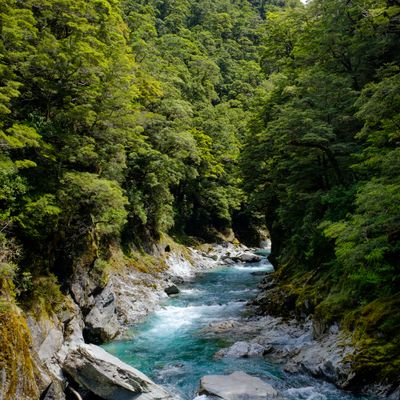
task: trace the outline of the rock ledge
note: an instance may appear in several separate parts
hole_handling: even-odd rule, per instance
[[[173,400],[173,398],[167,391],[150,380],[147,376],[108,353],[101,348],[95,345],[81,344],[69,353],[64,362],[63,368],[66,373],[72,377],[74,381],[96,395],[106,400]]]

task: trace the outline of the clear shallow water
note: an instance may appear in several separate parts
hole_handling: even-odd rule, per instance
[[[112,342],[104,346],[106,350],[147,374],[156,382],[164,385],[175,394],[177,399],[190,400],[195,399],[200,377],[210,374],[228,374],[240,370],[261,378],[282,392],[283,396],[290,400],[353,400],[358,397],[337,390],[331,385],[307,376],[285,374],[279,366],[268,362],[262,358],[224,359],[216,360],[213,356],[220,349],[238,341],[231,337],[219,339],[205,335],[202,331],[209,323],[242,317],[245,310],[245,302],[256,295],[256,285],[261,281],[262,277],[259,273],[263,271],[270,272],[273,267],[264,259],[260,264],[240,265],[214,270],[197,277],[194,281],[183,286],[179,295],[166,301],[162,308],[154,313],[143,323],[131,329],[132,339]],[[207,400],[204,395],[198,399]]]

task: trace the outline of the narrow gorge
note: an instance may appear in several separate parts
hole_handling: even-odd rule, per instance
[[[400,146],[400,1],[387,0],[0,0],[0,400],[282,400],[400,400]]]

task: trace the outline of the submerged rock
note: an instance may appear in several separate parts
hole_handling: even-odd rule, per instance
[[[179,294],[180,292],[180,291],[176,285],[172,285],[164,289],[165,293],[169,296]]]
[[[164,389],[153,382],[144,374],[132,367],[124,363],[101,348],[95,345],[81,344],[69,353],[63,364],[63,369],[73,380],[86,389],[105,400],[173,400],[173,397]]]
[[[219,375],[214,375],[204,376],[201,380],[199,394],[202,395],[208,395],[220,397],[224,400],[260,400],[277,399],[278,393],[272,386],[264,382],[260,379],[249,375],[240,371],[227,376]]]

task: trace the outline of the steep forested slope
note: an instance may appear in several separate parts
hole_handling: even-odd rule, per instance
[[[14,300],[27,309],[39,305],[51,315],[63,300],[76,265],[95,272],[102,279],[113,249],[122,248],[127,255],[133,250],[148,250],[165,232],[180,238],[191,235],[213,240],[217,231],[228,232],[232,226],[244,232],[267,225],[273,240],[273,253],[278,287],[271,295],[274,301],[263,312],[296,312],[299,316],[312,313],[323,331],[336,321],[350,331],[355,329],[354,340],[359,350],[356,363],[363,376],[396,380],[399,363],[399,213],[400,6],[398,0],[311,0],[306,7],[298,1],[196,0],[0,0],[0,262],[1,320],[14,320],[24,354],[30,351],[25,325],[13,305]]]
[[[160,160],[151,160],[144,154],[143,160],[160,186],[154,194],[153,183],[149,186],[140,176],[143,172],[134,168],[128,176],[128,192],[132,203],[141,209],[130,220],[135,229],[142,225],[153,232],[170,228],[175,218],[175,230],[200,235],[211,226],[222,229],[230,226],[232,211],[239,208],[242,197],[238,184],[239,178],[236,167],[240,144],[248,114],[248,101],[263,78],[259,64],[262,30],[260,17],[247,1],[237,2],[178,1],[172,2],[140,1],[126,1],[123,6],[131,32],[130,41],[136,59],[140,64],[140,74],[146,74],[146,88],[158,83],[160,95],[152,99],[144,98],[142,104],[148,113],[141,119],[143,131],[155,152],[151,158],[160,156]]]
[[[0,235],[1,345],[5,350],[0,357],[0,366],[8,380],[8,396],[15,396],[18,384],[18,365],[26,366],[25,377],[33,375],[29,350],[30,342],[24,318],[14,303],[34,312],[39,318],[44,312],[51,316],[62,304],[74,278],[88,275],[100,289],[106,284],[112,251],[123,249],[127,257],[134,250],[149,250],[162,234],[213,236],[215,232],[230,229],[233,212],[241,207],[243,197],[237,165],[240,146],[249,114],[248,102],[263,78],[259,62],[261,52],[262,20],[256,8],[246,1],[187,1],[45,0],[35,1],[1,0],[0,6]],[[34,385],[20,381],[25,396],[36,397]]]
[[[400,190],[399,118],[400,4],[395,1],[320,1],[312,1],[307,8],[289,9],[267,15],[266,49],[263,59],[263,66],[269,78],[264,94],[260,97],[258,115],[253,119],[242,158],[246,185],[255,211],[264,213],[273,239],[273,258],[278,268],[277,277],[278,287],[270,293],[274,301],[263,312],[289,312],[296,311],[297,315],[313,313],[320,326],[319,333],[324,333],[333,322],[340,322],[342,327],[354,332],[353,338],[358,350],[355,360],[361,374],[356,376],[357,384],[384,377],[396,380],[399,363],[399,255]]]
[[[212,228],[223,230],[230,227],[233,211],[239,209],[243,198],[237,166],[240,143],[249,113],[247,103],[263,78],[258,61],[260,57],[262,26],[258,12],[246,1],[236,3],[227,1],[211,2],[93,1],[42,1],[36,2],[2,1],[1,71],[1,233],[4,256],[11,262],[14,254],[20,257],[19,284],[28,293],[34,279],[54,273],[63,279],[70,273],[74,258],[90,250],[93,262],[106,259],[110,243],[119,242],[122,235],[127,248],[133,245],[140,247],[172,229],[179,234],[205,234]],[[14,274],[11,266],[5,276]]]

